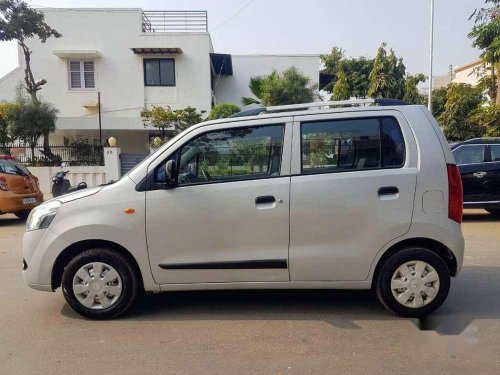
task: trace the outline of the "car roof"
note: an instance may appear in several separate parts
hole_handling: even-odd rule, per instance
[[[401,100],[395,99],[355,99],[342,101],[306,103],[300,104],[255,108],[239,112],[227,118],[207,121],[194,125],[191,129],[202,127],[207,125],[222,124],[230,122],[249,120],[269,119],[276,118],[317,114],[322,114],[348,112],[358,112],[394,109],[392,110],[401,110],[405,107],[413,107],[421,105],[413,105]]]
[[[253,108],[251,109],[238,112],[230,116],[230,118],[253,116],[260,115],[264,113],[271,113],[275,112],[286,113],[302,110],[314,110],[323,107],[346,107],[350,106],[357,107],[369,105],[386,106],[394,106],[411,105],[411,103],[398,99],[385,98],[383,99],[352,99],[336,101],[324,101],[308,103],[300,103],[296,104],[262,107]]]
[[[493,144],[500,144],[500,138],[496,137],[492,137],[488,138],[475,138],[460,142],[456,143],[451,146],[451,149],[455,149],[460,146],[463,145],[472,145]]]

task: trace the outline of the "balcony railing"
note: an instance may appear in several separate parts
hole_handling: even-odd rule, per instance
[[[208,20],[206,11],[143,11],[143,17],[142,28],[143,32],[208,32]]]

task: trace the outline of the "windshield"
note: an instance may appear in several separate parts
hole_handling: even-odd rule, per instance
[[[0,173],[14,174],[18,175],[27,176],[30,174],[29,170],[20,162],[14,159],[0,159]]]

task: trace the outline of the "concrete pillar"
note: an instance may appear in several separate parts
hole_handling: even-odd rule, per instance
[[[106,177],[107,183],[111,180],[118,180],[121,176],[121,168],[120,159],[121,149],[116,147],[104,147],[104,161]]]

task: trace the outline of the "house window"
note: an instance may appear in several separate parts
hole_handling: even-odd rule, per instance
[[[175,59],[144,59],[144,78],[145,86],[175,86]]]
[[[69,63],[69,77],[70,89],[95,89],[95,70],[94,61],[84,60],[70,60]]]

